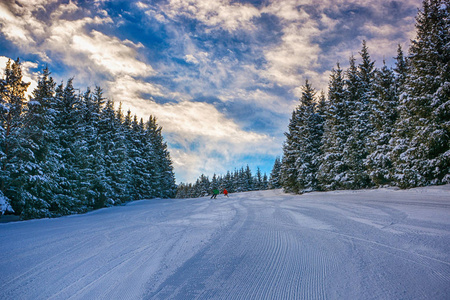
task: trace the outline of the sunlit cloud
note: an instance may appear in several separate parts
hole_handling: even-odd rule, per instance
[[[152,67],[149,65],[136,59],[136,55],[135,48],[140,47],[127,41],[121,41],[116,38],[108,36],[97,31],[93,30],[89,35],[74,35],[70,44],[72,51],[76,52],[78,55],[82,54],[86,57],[88,62],[94,64],[93,68],[97,67],[100,68],[100,72],[105,72],[115,76],[123,75],[125,74],[133,76],[148,76],[152,75],[153,71]]]
[[[170,0],[167,5],[164,6],[165,13],[171,18],[176,18],[180,16],[185,16],[197,20],[212,29],[221,29],[229,31],[242,30],[250,30],[254,28],[254,24],[250,21],[254,18],[259,16],[260,14],[259,10],[252,6],[235,2],[231,2],[230,0],[216,0],[218,1],[202,0],[185,1],[183,0]]]

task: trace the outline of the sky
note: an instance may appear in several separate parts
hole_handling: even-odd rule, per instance
[[[177,182],[193,182],[201,175],[222,174],[247,165],[255,172],[257,167],[269,175],[276,157],[282,155],[282,146],[291,114],[301,95],[301,87],[307,79],[318,92],[327,92],[330,71],[338,62],[346,69],[350,55],[355,55],[358,62],[362,41],[366,40],[371,57],[379,68],[385,60],[387,65],[393,65],[399,43],[406,52],[415,34],[414,22],[421,0],[166,0],[135,1],[107,0],[62,1],[58,0],[1,0],[0,5],[0,67],[4,70],[8,58],[21,58],[24,81],[31,82],[29,93],[33,88],[41,71],[47,65],[58,84],[74,77],[74,86],[82,92],[88,87],[101,86],[106,97],[139,117],[147,120],[150,115],[156,116],[170,151]]]

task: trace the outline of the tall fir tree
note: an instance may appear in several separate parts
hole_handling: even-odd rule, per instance
[[[283,145],[283,156],[280,175],[281,184],[285,192],[289,192],[298,193],[297,179],[298,177],[298,171],[296,167],[296,161],[299,154],[299,137],[297,131],[297,126],[299,115],[299,109],[297,106],[292,113],[292,116],[289,122],[288,128],[288,132],[285,132],[286,139]]]
[[[321,164],[318,171],[318,179],[322,190],[332,190],[346,188],[347,173],[349,169],[348,164],[344,158],[345,147],[348,138],[351,134],[350,113],[351,109],[349,106],[350,102],[346,101],[347,96],[346,94],[343,70],[338,63],[336,68],[332,69],[330,77],[328,96],[328,100],[325,107],[325,115],[324,130],[321,149],[322,154],[321,159]]]
[[[57,189],[51,203],[51,211],[56,215],[64,215],[73,213],[86,211],[87,207],[79,193],[78,187],[80,178],[80,163],[83,157],[77,142],[85,128],[78,128],[81,123],[81,115],[78,110],[80,103],[80,97],[77,95],[73,86],[73,79],[69,79],[65,87],[62,82],[56,89],[54,105],[55,113],[54,129],[57,140],[54,150],[61,163],[57,168],[54,179]]]
[[[276,157],[274,163],[272,170],[270,174],[269,181],[269,188],[272,189],[278,189],[282,187],[281,183],[280,183],[281,163],[281,159],[278,157]]]
[[[42,74],[38,80],[38,84],[27,104],[26,112],[24,117],[26,121],[22,130],[22,135],[27,141],[25,145],[28,155],[22,157],[22,164],[25,165],[19,181],[22,187],[23,192],[21,196],[25,203],[22,215],[25,219],[33,217],[51,217],[50,204],[53,195],[52,172],[53,168],[49,164],[52,160],[51,144],[54,137],[52,134],[52,126],[53,118],[49,111],[56,84],[53,80],[47,67],[45,67]]]
[[[368,137],[368,146],[369,154],[366,160],[366,165],[371,179],[377,186],[391,184],[392,162],[390,156],[392,150],[391,141],[398,116],[398,109],[399,97],[397,85],[395,83],[395,77],[393,71],[384,64],[381,70],[377,70],[373,86],[373,95],[370,99],[371,114],[369,120],[373,130]]]
[[[146,126],[146,131],[152,145],[155,156],[156,161],[155,166],[159,175],[155,182],[155,189],[157,197],[167,198],[174,197],[176,193],[176,189],[175,178],[173,170],[173,165],[172,160],[165,141],[162,135],[162,127],[157,124],[157,120],[154,116],[150,116]]]
[[[300,99],[300,104],[297,110],[296,134],[298,135],[298,151],[294,166],[298,171],[295,191],[300,192],[313,191],[318,189],[318,171],[320,160],[320,148],[323,131],[323,120],[320,115],[316,112],[316,108],[317,104],[315,98],[316,93],[307,80],[305,84],[302,88],[302,96]]]
[[[5,79],[0,82],[0,99],[1,103],[0,108],[1,124],[2,126],[0,160],[1,165],[0,172],[0,187],[4,195],[8,198],[13,209],[19,214],[23,211],[26,204],[24,196],[25,192],[23,188],[24,183],[22,175],[26,172],[27,164],[23,159],[29,160],[30,153],[24,147],[26,143],[23,137],[22,132],[24,124],[25,93],[30,83],[24,83],[19,58],[15,61],[8,60],[5,71]]]

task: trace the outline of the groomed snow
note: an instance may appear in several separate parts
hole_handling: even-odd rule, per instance
[[[450,299],[450,185],[409,190],[383,189],[363,191],[344,191],[298,195],[283,194],[280,190],[234,194],[227,198],[221,195],[215,201],[209,198],[139,201],[120,207],[108,208],[82,215],[59,218],[0,224],[0,299],[264,299]]]

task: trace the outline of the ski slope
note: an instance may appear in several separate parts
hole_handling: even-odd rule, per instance
[[[0,299],[264,299],[450,299],[450,185],[409,190],[383,189],[363,191],[343,191],[297,195],[284,194],[279,190],[231,194],[228,199],[221,195],[214,201],[208,198],[137,201],[124,206],[104,209],[86,214],[59,218],[0,224]]]

